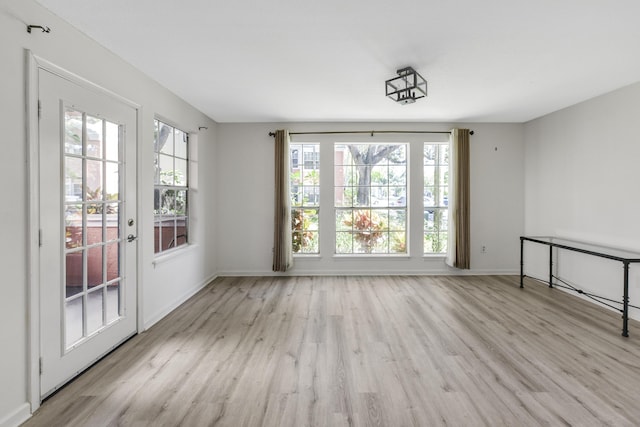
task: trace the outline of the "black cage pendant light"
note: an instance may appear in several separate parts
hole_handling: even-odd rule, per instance
[[[411,67],[407,67],[397,70],[398,77],[395,77],[386,81],[386,96],[395,101],[401,104],[406,104],[413,103],[418,99],[427,96],[427,81]]]

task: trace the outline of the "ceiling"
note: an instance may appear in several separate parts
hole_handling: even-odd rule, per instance
[[[38,2],[211,117],[218,122],[349,121],[502,122],[523,122],[640,80],[640,2],[636,0],[528,0],[314,0],[37,0]],[[396,70],[411,65],[428,80],[428,97],[408,105],[397,104],[385,97],[384,81],[396,76]]]

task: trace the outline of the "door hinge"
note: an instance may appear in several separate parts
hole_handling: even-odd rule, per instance
[[[42,374],[43,372],[43,360],[41,356],[39,359],[39,373]]]
[[[41,117],[41,113],[42,109],[41,102],[42,101],[38,100],[38,119],[42,118]]]
[[[38,232],[38,241],[39,247],[42,247],[42,229],[39,229]]]

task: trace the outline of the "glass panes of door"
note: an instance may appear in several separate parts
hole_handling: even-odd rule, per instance
[[[65,288],[63,305],[65,313],[65,348],[68,349],[118,319],[122,314],[121,248],[122,243],[121,224],[122,198],[120,172],[122,168],[121,149],[121,126],[104,119],[92,116],[73,108],[66,108],[64,115],[64,177],[63,184],[64,252]]]

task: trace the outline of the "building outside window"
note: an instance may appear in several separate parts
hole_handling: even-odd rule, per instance
[[[319,144],[315,143],[290,143],[290,177],[292,233],[292,245],[294,254],[319,254],[319,248],[320,178]]]
[[[425,143],[423,160],[424,176],[424,192],[423,196],[424,210],[424,254],[439,254],[446,253],[447,249],[448,223],[449,185],[449,145],[442,143]]]
[[[404,143],[334,143],[334,193],[336,254],[407,254],[407,184],[408,168],[407,164],[408,144]]]
[[[188,177],[188,133],[159,120],[154,120],[154,164],[155,168],[154,187],[154,253],[158,254],[188,244],[188,200],[189,196]]]

